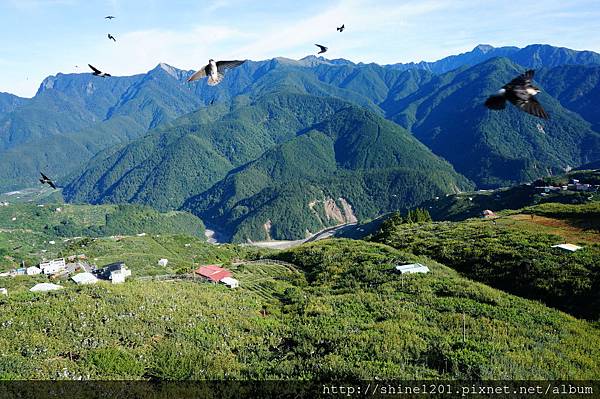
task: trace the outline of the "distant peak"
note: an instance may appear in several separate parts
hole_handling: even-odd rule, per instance
[[[162,62],[161,62],[151,71],[161,71],[161,70],[165,72],[176,79],[179,79],[182,71],[166,63]]]
[[[343,58],[330,60],[322,56],[309,55],[300,59],[298,62],[305,66],[314,66],[322,64],[331,65],[353,65],[355,64]]]
[[[478,50],[485,54],[486,53],[494,49],[494,47],[488,44],[480,44],[474,48],[474,50]]]
[[[161,68],[171,75],[172,75],[175,77],[177,77],[177,69],[163,62],[162,61],[159,65],[160,69]]]

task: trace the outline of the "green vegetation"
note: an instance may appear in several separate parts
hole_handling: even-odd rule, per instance
[[[155,282],[130,281],[122,285],[68,286],[63,290],[44,294],[17,292],[0,298],[0,378],[7,379],[288,379],[454,378],[473,379],[596,379],[600,374],[600,332],[589,324],[535,302],[518,298],[461,277],[454,271],[423,257],[417,257],[383,245],[350,240],[330,240],[300,247],[276,256],[298,266],[298,272],[283,268],[276,270],[269,265],[241,265],[234,271],[242,284],[239,290],[230,290],[221,285],[187,281]],[[402,276],[391,271],[395,263],[417,261],[427,264],[431,270],[430,274]]]
[[[524,213],[532,213],[537,215],[550,216],[565,219],[584,218],[597,223],[600,216],[600,201],[581,205],[568,205],[557,203],[547,203],[529,207],[524,209]],[[600,231],[600,223],[596,226]]]
[[[472,187],[468,181],[453,171],[450,165],[433,155],[406,131],[376,115],[356,107],[346,107],[305,132],[288,141],[269,150],[256,160],[230,173],[227,177],[207,191],[189,200],[184,207],[198,215],[210,225],[218,226],[230,234],[235,242],[250,240],[305,238],[307,231],[315,233],[325,227],[351,220],[351,216],[344,209],[344,201],[350,205],[355,216],[361,219],[374,217],[383,212],[395,209],[408,209],[433,196]],[[326,210],[328,199],[340,210],[335,218]],[[269,224],[272,228],[267,231],[264,224]]]
[[[44,233],[51,237],[74,237],[78,236],[97,237],[115,235],[128,235],[142,233],[168,234],[181,233],[204,238],[204,229],[201,221],[189,213],[177,212],[160,213],[148,207],[137,205],[104,205],[100,206],[57,204],[34,205],[28,204],[15,204],[5,207],[0,207],[0,228],[11,229],[31,230]]]
[[[484,210],[500,211],[515,210],[539,204],[553,203],[572,204],[579,204],[598,203],[600,196],[593,192],[563,190],[546,192],[536,188],[550,185],[558,187],[567,185],[571,179],[579,179],[581,184],[600,185],[600,171],[575,171],[567,174],[539,179],[530,184],[526,184],[512,187],[493,190],[483,190],[475,192],[466,192],[444,196],[425,202],[420,205],[427,209],[434,220],[446,220],[457,221],[480,216]],[[567,207],[564,209],[578,209]]]
[[[578,115],[566,110],[559,101],[544,92],[539,95],[541,103],[552,117],[549,121],[541,121],[511,106],[500,112],[488,111],[482,105],[486,98],[524,70],[506,58],[496,58],[468,68],[462,68],[437,76],[410,96],[398,103],[396,113],[388,116],[412,132],[436,154],[442,156],[452,164],[456,170],[472,180],[481,188],[505,186],[521,182],[527,182],[546,175],[562,173],[569,168],[600,159],[600,135],[591,129],[590,123]],[[576,67],[582,70],[583,75],[586,67]]]
[[[233,104],[231,110],[222,105],[211,107],[210,112],[204,109],[180,118],[168,126],[154,130],[144,137],[105,157],[97,157],[79,177],[65,188],[65,198],[69,201],[99,203],[111,202],[116,203],[132,202],[150,205],[162,210],[179,208],[190,196],[203,192],[225,177],[229,171],[257,158],[271,146],[294,137],[296,133],[347,105],[348,104],[334,98],[326,99],[310,96],[281,93],[264,97],[250,104],[246,101]]]
[[[538,75],[539,80],[547,91],[554,97],[558,99],[564,107],[579,114],[587,121],[591,123],[594,131],[600,131],[600,110],[593,99],[600,97],[600,66],[596,65],[588,65],[584,67],[572,65],[563,65],[550,69],[543,68]]]
[[[49,259],[59,256],[66,256],[85,253],[89,256],[100,257],[100,261],[128,260],[135,264],[143,264],[147,259],[153,266],[164,254],[144,248],[135,251],[117,246],[110,247],[115,251],[108,251],[114,255],[104,259],[105,253],[103,248],[98,248],[97,254],[93,254],[93,247],[88,247],[93,241],[94,245],[112,240],[104,236],[135,235],[145,233],[149,236],[181,234],[185,234],[193,241],[204,241],[204,227],[201,221],[193,215],[183,212],[160,213],[150,208],[137,205],[104,205],[100,206],[57,204],[47,204],[43,206],[28,204],[13,204],[0,208],[0,270],[14,268],[23,260],[28,265],[36,265],[43,258]],[[172,252],[164,251],[174,257],[179,257]],[[123,253],[124,258],[118,256]],[[124,256],[130,252],[130,256]]]
[[[432,223],[415,226],[399,224],[393,218],[383,223],[380,233],[375,236],[374,240],[420,255],[425,255],[453,268],[468,277],[514,294],[537,300],[580,317],[596,320],[600,318],[600,299],[597,293],[600,288],[600,244],[585,243],[583,249],[572,254],[550,246],[564,242],[560,236],[539,233],[523,228],[519,225],[507,226],[487,220],[474,220],[457,223]],[[567,205],[545,205],[531,209],[535,212],[557,207],[562,208]]]

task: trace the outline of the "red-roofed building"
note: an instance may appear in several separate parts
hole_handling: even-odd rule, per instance
[[[226,277],[231,277],[232,273],[228,270],[223,268],[216,265],[207,265],[201,267],[195,271],[195,273],[212,281],[216,283],[222,279]]]

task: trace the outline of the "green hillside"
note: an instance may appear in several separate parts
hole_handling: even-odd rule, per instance
[[[30,204],[12,204],[8,206],[0,206],[0,256],[0,267],[8,268],[17,266],[21,259],[30,265],[39,263],[41,258],[51,258],[60,255],[70,255],[87,251],[80,246],[89,245],[91,238],[111,236],[146,234],[155,235],[182,234],[204,240],[204,227],[201,220],[188,213],[171,211],[167,213],[160,213],[150,208],[137,205],[104,205],[100,206],[57,204],[34,205]],[[71,242],[76,237],[75,242],[80,243],[73,246]],[[137,253],[143,254],[144,250]]]
[[[99,79],[89,74],[60,74],[46,78],[34,98],[4,114],[0,114],[0,191],[32,185],[41,169],[58,178],[59,184],[64,185],[66,177],[99,152],[111,146],[125,143],[140,136],[149,129],[197,109],[202,99],[197,97],[192,86],[184,86],[185,79],[171,76],[160,65],[147,74],[128,77],[112,77],[108,79]]]
[[[321,120],[348,104],[333,98],[326,99],[303,95],[285,94],[273,94],[251,103],[240,98],[228,108],[224,105],[216,105],[181,118],[166,127],[158,129],[118,151],[111,153],[106,158],[98,157],[90,164],[84,173],[67,186],[64,192],[68,201],[97,203],[112,202],[133,202],[151,205],[158,209],[171,209],[180,207],[188,197],[204,191],[226,176],[229,171],[257,158],[270,147],[294,137],[297,132]]]
[[[241,282],[241,289],[231,291],[222,286],[190,281],[153,282],[132,281],[120,286],[105,285],[77,287],[65,282],[65,290],[44,294],[34,294],[16,289],[7,297],[0,297],[0,303],[5,311],[0,314],[0,377],[7,379],[195,379],[401,379],[405,378],[494,379],[594,379],[600,374],[600,351],[598,330],[587,323],[534,302],[518,298],[460,277],[456,272],[425,258],[418,258],[382,245],[353,241],[333,240],[328,242],[308,245],[277,255],[297,266],[293,272],[249,265],[235,272]],[[424,262],[431,268],[431,274],[402,277],[389,271],[397,261],[416,261]],[[273,277],[263,275],[267,269]]]
[[[600,96],[600,65],[583,67],[572,65],[566,65],[550,69],[542,69],[538,75],[539,80],[547,91],[554,97],[566,108],[577,113],[584,119],[592,124],[592,128],[596,131],[600,131],[600,107],[598,107],[597,100]]]
[[[337,112],[329,118],[296,137],[269,150],[256,160],[228,174],[226,178],[204,193],[189,200],[184,207],[198,215],[208,223],[231,235],[234,241],[274,239],[293,239],[304,238],[308,232],[315,232],[325,227],[360,218],[371,217],[391,209],[407,209],[433,196],[469,188],[470,183],[452,170],[447,163],[436,157],[402,128],[378,116],[356,107],[348,107]]]
[[[177,212],[159,213],[151,208],[138,205],[106,205],[100,206],[57,204],[36,205],[26,204],[15,204],[0,208],[0,228],[33,230],[63,237],[86,236],[96,237],[109,235],[146,233],[171,233],[178,232],[188,234],[192,236],[203,237],[204,232],[201,221],[192,215],[184,212]]]
[[[527,184],[493,190],[482,190],[474,192],[466,192],[437,197],[419,205],[427,210],[434,220],[444,220],[457,221],[480,216],[484,210],[491,210],[495,212],[505,210],[516,210],[532,205],[548,203],[579,204],[600,201],[600,197],[593,192],[563,190],[546,192],[538,187],[552,186],[559,187],[567,185],[571,179],[577,179],[583,184],[600,185],[600,171],[572,171],[567,174],[543,178]]]
[[[585,205],[545,204],[525,209],[526,217],[513,216],[496,220],[495,224],[488,220],[471,220],[463,222],[446,222],[415,224],[398,223],[393,217],[384,223],[380,232],[374,236],[374,240],[419,255],[425,255],[445,264],[470,278],[520,296],[537,300],[580,317],[596,320],[600,319],[600,302],[597,294],[600,287],[600,220],[599,216],[600,206],[597,202]],[[580,244],[583,248],[573,253],[550,246],[565,243]]]
[[[411,131],[435,153],[447,159],[456,170],[474,181],[481,187],[495,187],[533,180],[546,175],[560,173],[567,169],[600,158],[600,134],[591,130],[590,124],[576,114],[566,110],[557,100],[544,93],[540,94],[540,101],[551,116],[550,121],[542,121],[522,112],[511,106],[501,112],[488,111],[483,105],[484,99],[524,70],[506,59],[497,58],[467,69],[463,68],[436,77],[422,87],[414,94],[400,102],[398,113],[389,116]],[[544,129],[541,133],[538,123]]]

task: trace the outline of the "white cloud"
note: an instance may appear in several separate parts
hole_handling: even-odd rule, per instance
[[[221,54],[220,46],[225,42],[237,40],[244,37],[244,34],[231,28],[223,26],[202,26],[185,32],[159,29],[128,32],[117,37],[117,43],[106,41],[89,56],[93,56],[105,65],[105,69],[119,75],[135,74],[149,70],[161,62],[171,63],[180,68],[196,69],[210,58],[218,58]]]

